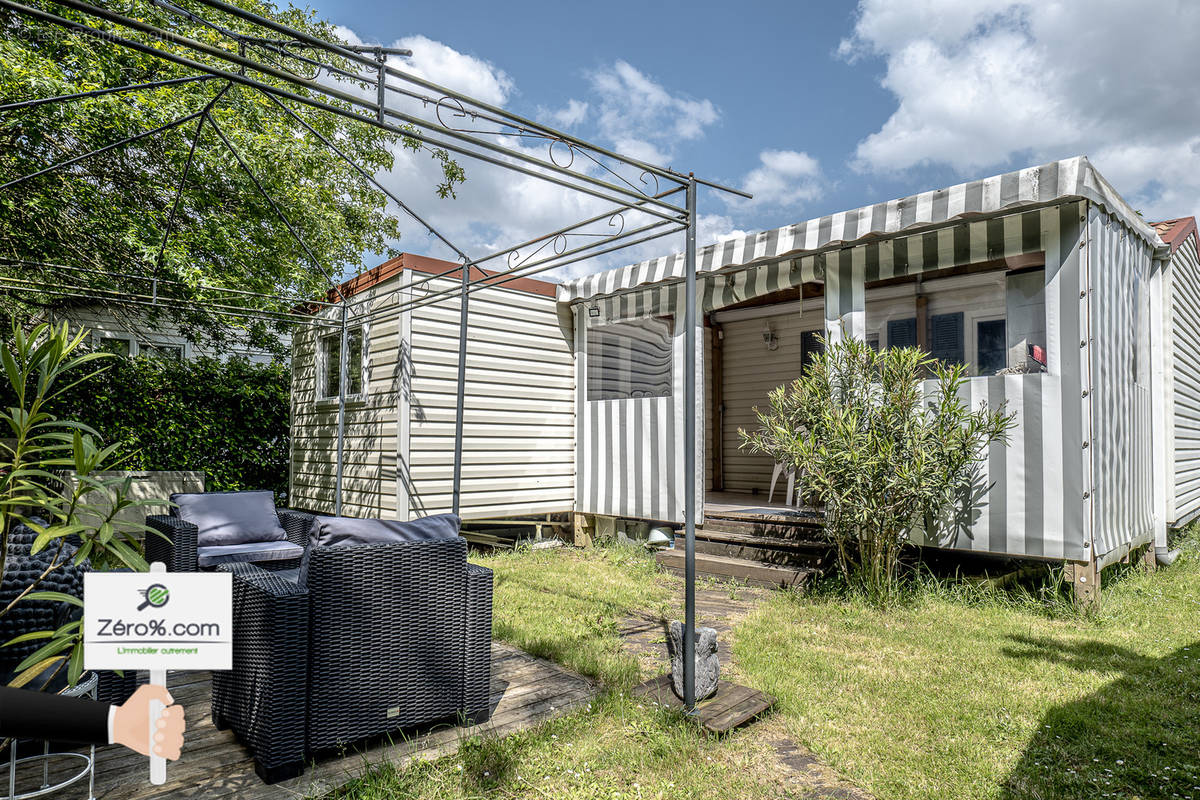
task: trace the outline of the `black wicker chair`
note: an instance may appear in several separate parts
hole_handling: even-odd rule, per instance
[[[173,515],[154,515],[146,517],[146,524],[151,530],[145,534],[145,555],[148,562],[162,561],[170,572],[193,572],[212,568],[200,565],[197,542],[198,530],[195,525],[187,522]],[[287,541],[300,547],[307,546],[310,526],[315,515],[288,509],[276,509],[279,520],[286,533]],[[300,558],[255,561],[264,568],[273,571],[294,569],[299,566]]]
[[[217,728],[231,727],[253,753],[257,773],[268,784],[300,775],[308,756],[370,737],[440,720],[456,720],[474,724],[488,719],[492,601],[492,571],[467,563],[467,542],[458,536],[440,539],[333,547],[311,546],[295,578],[242,563],[217,567],[234,575],[234,669],[213,673],[212,714]]]
[[[36,554],[30,553],[37,534],[24,524],[14,526],[9,535],[9,551],[6,571],[0,580],[0,608],[4,607],[40,578],[38,590],[53,591],[82,599],[84,574],[92,568],[89,560],[77,565],[69,560],[76,550],[70,536],[64,544],[65,552],[58,556],[56,547],[49,547]],[[24,599],[0,619],[0,645],[19,635],[39,630],[52,630],[79,618],[80,611],[69,604],[53,600]],[[100,670],[98,676],[97,699],[112,704],[122,704],[136,689],[138,684],[135,671],[117,672]],[[43,644],[45,640],[33,640],[0,649],[0,683],[6,683],[16,676],[16,667]],[[65,686],[66,670],[51,668],[30,683],[30,688],[58,691]],[[56,556],[68,561],[40,579],[44,571],[55,562]],[[54,673],[55,681],[47,680]]]

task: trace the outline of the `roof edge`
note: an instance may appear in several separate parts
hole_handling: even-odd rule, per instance
[[[451,261],[405,252],[344,281],[336,287],[328,290],[325,295],[326,302],[333,303],[356,296],[394,277],[407,270],[428,275],[444,275],[447,279],[460,280],[462,273],[462,265]],[[470,269],[471,280],[483,279],[484,285],[499,284],[497,288],[555,298],[558,284],[529,277],[510,279],[503,272],[488,270],[473,265]]]
[[[1198,231],[1196,217],[1189,216],[1158,222],[1150,223],[1158,232],[1163,241],[1170,249],[1172,255],[1187,239],[1190,234],[1194,234]],[[1200,241],[1197,245],[1198,255],[1200,255]]]

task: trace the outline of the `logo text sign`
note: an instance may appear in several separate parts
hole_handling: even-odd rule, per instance
[[[90,572],[85,574],[84,595],[84,665],[86,669],[130,670],[227,670],[232,668],[232,575],[228,573],[106,573]]]

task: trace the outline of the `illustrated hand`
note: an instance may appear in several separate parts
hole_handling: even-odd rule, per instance
[[[177,761],[180,755],[185,725],[183,707],[173,704],[173,699],[164,686],[143,685],[122,705],[117,707],[113,719],[113,736],[115,741],[143,755],[150,755],[147,724],[151,700],[158,700],[166,706],[156,725],[154,737],[154,755]]]

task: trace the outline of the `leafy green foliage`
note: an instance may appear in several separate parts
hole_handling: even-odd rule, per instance
[[[962,365],[946,366],[914,347],[877,351],[864,341],[846,337],[815,357],[800,379],[771,391],[768,408],[756,411],[761,427],[752,433],[740,430],[744,447],[767,455],[795,470],[804,500],[825,508],[825,529],[835,544],[844,578],[877,602],[886,604],[896,598],[899,552],[911,528],[924,525],[937,538],[953,535],[979,494],[978,468],[989,444],[1005,440],[1014,420],[1001,409],[969,409],[957,395],[968,374]],[[927,400],[922,379],[932,371],[937,388]]]
[[[396,218],[387,213],[387,198],[280,106],[281,102],[371,174],[391,168],[394,146],[426,150],[416,139],[272,97],[257,90],[214,79],[36,106],[0,115],[0,183],[21,177],[208,108],[208,116],[107,151],[0,192],[0,257],[89,268],[96,272],[53,272],[55,282],[128,294],[150,295],[149,280],[118,277],[115,271],[182,281],[185,288],[173,291],[189,303],[187,310],[154,310],[154,315],[170,313],[193,338],[221,338],[234,324],[260,331],[265,324],[220,317],[205,309],[204,301],[254,305],[244,297],[202,290],[200,284],[259,292],[315,296],[328,288],[324,274],[339,275],[344,265],[361,265],[364,252],[395,254],[390,244],[400,237]],[[0,102],[12,102],[196,75],[188,69],[108,42],[86,37],[0,10]],[[217,48],[236,53],[239,44],[219,31],[146,0],[132,0],[121,7],[122,13]],[[33,3],[73,20],[226,69],[227,62],[42,1]],[[278,9],[263,0],[236,0],[243,7],[325,39],[338,40],[332,25],[299,8]],[[215,131],[223,133],[320,262],[315,265]],[[445,199],[466,176],[444,150],[428,151],[442,166],[443,181],[432,190]],[[62,301],[52,295],[31,291],[1,299],[10,313]],[[300,61],[270,54],[251,44],[247,56],[314,77]],[[229,31],[262,34],[237,19],[205,7],[204,14]],[[30,264],[0,266],[0,274],[35,282],[44,274]],[[159,263],[164,231],[177,201],[173,227]],[[283,81],[256,74],[264,82],[282,85]]]
[[[65,394],[80,389],[102,372],[97,363],[105,354],[82,352],[83,334],[72,336],[66,324],[55,327],[40,325],[27,334],[18,326],[13,327],[11,346],[0,350],[10,403],[0,414],[4,438],[0,440],[0,575],[7,570],[11,530],[22,523],[38,534],[31,551],[35,554],[50,547],[55,554],[43,573],[0,612],[2,617],[23,600],[47,600],[75,605],[80,602],[61,593],[36,590],[45,577],[69,563],[80,564],[86,559],[97,569],[121,567],[143,571],[147,569],[134,533],[140,528],[117,521],[119,513],[141,502],[128,499],[129,479],[100,477],[96,474],[121,465],[118,445],[101,446],[93,429],[84,424],[60,418],[50,411],[60,405]],[[77,620],[51,632],[30,632],[23,640],[42,638],[50,640],[21,663],[14,684],[21,685],[51,666],[67,667],[69,682],[76,682],[82,671],[82,638]],[[72,555],[65,545],[69,536],[80,543]],[[59,473],[74,471],[74,481],[60,480]]]
[[[111,359],[108,371],[66,394],[62,406],[130,454],[125,468],[151,470],[196,470],[205,472],[207,490],[273,489],[278,502],[284,505],[287,493],[289,445],[290,370],[284,363],[255,364],[239,358],[226,361],[204,358],[186,362],[146,357]]]

